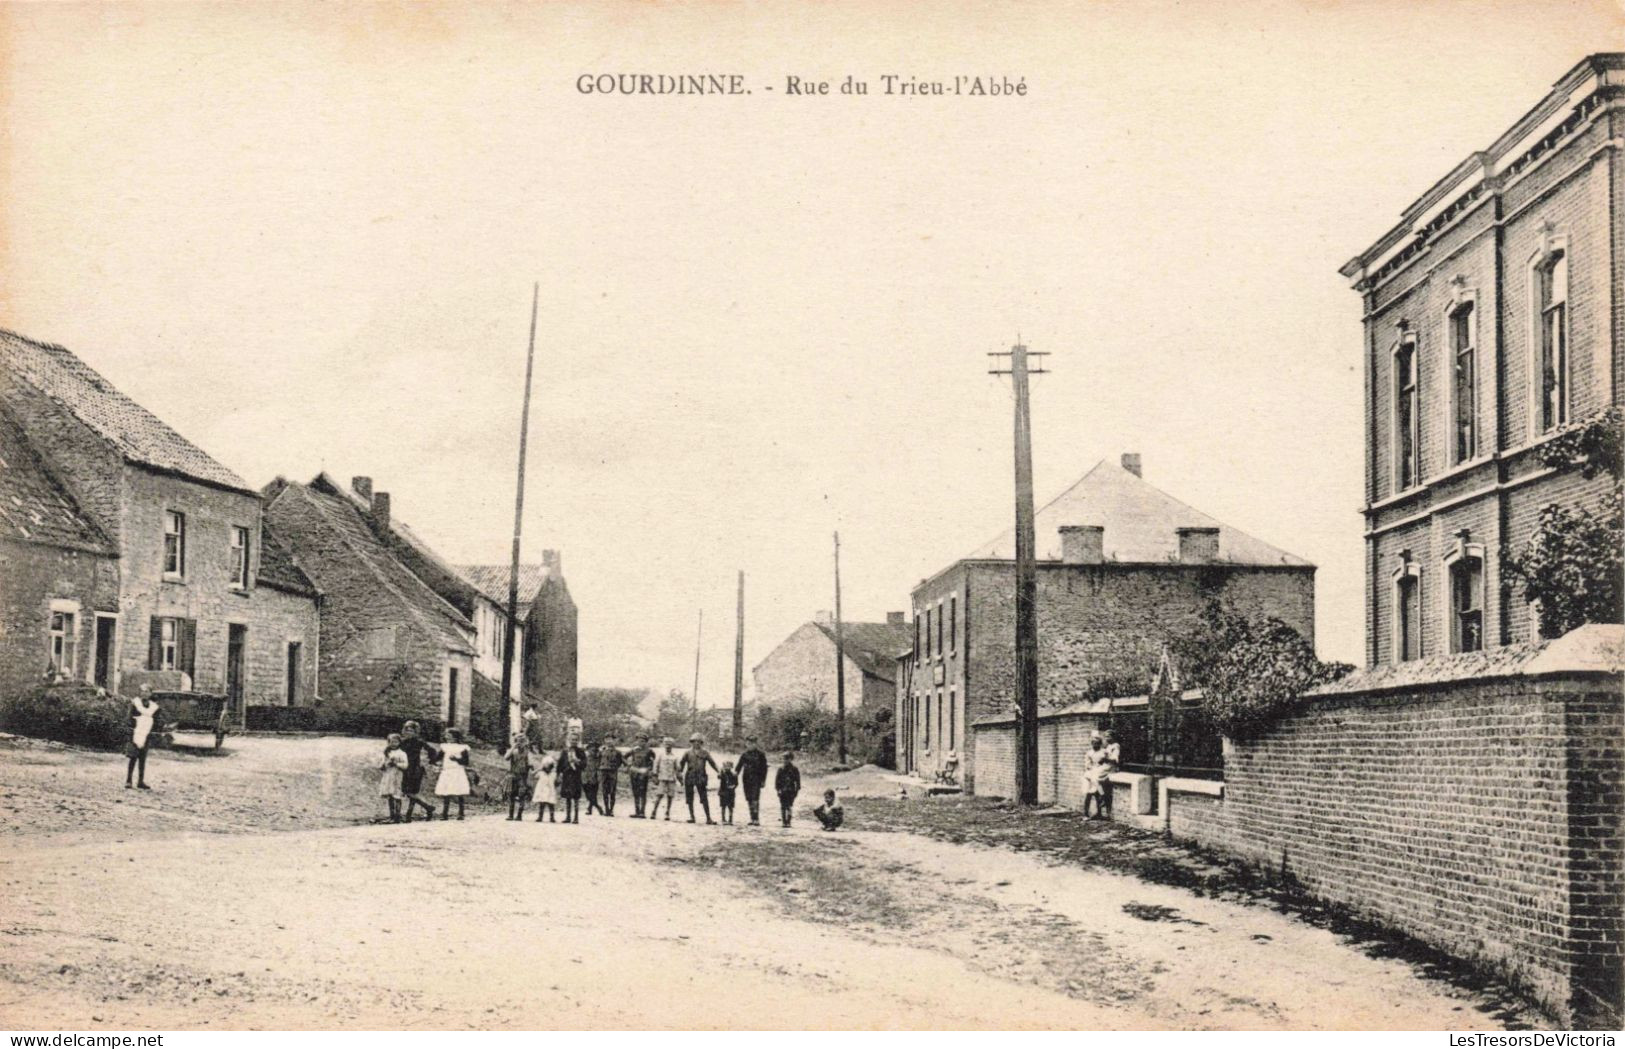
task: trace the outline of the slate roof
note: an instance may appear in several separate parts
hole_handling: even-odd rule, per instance
[[[453,651],[473,654],[472,625],[461,613],[419,578],[376,536],[355,501],[295,482],[279,481],[272,485],[280,489],[270,496],[271,503],[284,498],[302,498],[308,501],[340,538],[353,557],[373,574],[382,586],[397,597],[405,609],[427,630]],[[307,561],[304,567],[319,582],[321,571],[319,562]],[[297,549],[299,544],[295,537],[279,537]]]
[[[56,482],[33,449],[17,420],[0,407],[0,536],[26,542],[116,556],[116,552],[100,531],[82,512],[64,488]]]
[[[0,364],[61,405],[115,448],[127,461],[226,488],[253,493],[253,487],[119,391],[66,348],[37,342],[0,328]]]
[[[1168,495],[1114,461],[1103,459],[1063,493],[1037,511],[1035,520],[1036,556],[1039,561],[1060,561],[1062,549],[1059,527],[1066,525],[1103,525],[1104,561],[1120,563],[1172,563],[1178,561],[1178,527],[1219,528],[1219,553],[1214,563],[1235,565],[1313,567],[1309,562],[1221,522]],[[1006,560],[1014,558],[1014,530],[1010,529],[966,556],[966,560],[997,559]]]
[[[842,622],[842,648],[845,654],[855,662],[865,674],[887,681],[895,681],[897,653],[903,648],[911,647],[911,629],[907,624],[897,625],[882,622]],[[816,626],[834,642],[836,634],[834,623],[814,622]]]
[[[318,591],[314,584],[298,566],[291,552],[268,524],[262,523],[260,558],[256,580],[258,584],[304,596],[318,596]]]
[[[506,610],[511,564],[495,565],[456,565],[456,571],[485,596],[501,608]],[[518,576],[518,598],[517,618],[522,621],[528,618],[531,604],[551,574],[548,565],[536,563],[529,564],[521,563]]]

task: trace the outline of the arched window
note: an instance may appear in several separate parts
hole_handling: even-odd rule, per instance
[[[1420,658],[1422,654],[1421,607],[1421,568],[1411,560],[1410,551],[1401,551],[1399,566],[1394,571],[1394,658],[1397,663]]]
[[[1419,482],[1419,434],[1417,345],[1414,336],[1405,336],[1395,346],[1393,355],[1394,377],[1394,483],[1396,492],[1408,490]]]
[[[1468,541],[1467,530],[1458,531],[1455,545],[1444,559],[1449,584],[1448,605],[1450,647],[1452,652],[1471,652],[1485,648],[1484,628],[1484,609],[1485,603],[1484,546]]]
[[[1568,263],[1566,250],[1558,248],[1545,255],[1535,268],[1534,283],[1538,327],[1536,373],[1539,401],[1537,418],[1540,432],[1548,432],[1568,422],[1570,393],[1568,319]]]

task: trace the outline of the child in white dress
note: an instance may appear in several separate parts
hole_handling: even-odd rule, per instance
[[[403,788],[403,773],[408,764],[407,754],[399,748],[403,737],[393,732],[387,738],[379,783],[379,793],[387,802],[390,822],[401,822],[401,805],[404,798]]]
[[[554,823],[558,796],[556,764],[553,755],[544,755],[539,768],[531,801],[538,807],[537,823],[541,821],[545,809],[547,822]]]
[[[450,741],[441,746],[441,768],[434,793],[442,799],[442,820],[448,820],[452,800],[456,799],[458,810],[458,820],[463,820],[465,815],[465,800],[471,788],[467,769],[471,759],[471,749],[464,743],[462,731],[453,727],[446,730]]]

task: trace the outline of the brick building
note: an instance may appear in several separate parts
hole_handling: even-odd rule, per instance
[[[754,704],[782,709],[810,702],[833,711],[837,696],[835,621],[830,614],[822,611],[811,621],[796,629],[753,668]],[[843,657],[841,663],[847,709],[891,707],[896,703],[896,653],[909,644],[909,632],[903,612],[892,612],[885,622],[843,622],[841,635]]]
[[[264,489],[266,521],[324,596],[320,624],[320,658],[323,686],[321,720],[330,726],[357,725],[360,719],[429,718],[469,728],[477,633],[471,620],[417,573],[444,572],[437,582],[449,592],[457,581],[468,591],[471,607],[474,588],[424,547],[393,518],[389,493],[343,487],[323,472],[306,485],[278,478]]]
[[[1195,629],[1204,610],[1214,601],[1245,615],[1278,617],[1313,642],[1315,566],[1191,508],[1142,480],[1140,456],[1129,454],[1119,464],[1104,460],[1037,513],[1035,524],[1037,568],[1038,688],[1040,708],[1062,707],[1088,696],[1143,693],[1158,664],[1164,645]],[[976,742],[970,731],[977,721],[1007,716],[1015,697],[1015,576],[1013,531],[1006,533],[920,583],[913,592],[912,653],[894,665],[910,684],[897,692],[898,766],[930,775],[957,753],[965,785],[974,790]]]
[[[1539,636],[1534,611],[1502,575],[1499,550],[1520,548],[1531,536],[1542,504],[1595,501],[1609,481],[1543,467],[1536,450],[1565,426],[1621,403],[1625,359],[1625,54],[1594,54],[1570,70],[1541,101],[1484,150],[1466,158],[1404,211],[1400,222],[1341,270],[1363,297],[1366,422],[1366,657],[1371,665],[1518,643]]]
[[[317,695],[318,593],[299,569],[267,544],[259,495],[244,481],[120,392],[66,349],[0,331],[0,403],[40,469],[96,530],[116,559],[116,568],[99,565],[95,604],[73,621],[75,665],[71,677],[102,682],[117,691],[124,673],[170,671],[194,690],[227,695],[239,721],[247,705],[309,702]],[[15,592],[52,573],[39,558],[61,559],[61,548],[29,543],[30,569],[0,581],[6,606],[35,599]]]

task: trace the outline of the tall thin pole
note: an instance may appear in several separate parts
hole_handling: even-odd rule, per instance
[[[739,741],[743,735],[743,678],[745,603],[745,573],[740,569],[738,577],[737,616],[734,675],[734,698],[732,731],[734,742]]]
[[[516,501],[501,681],[502,713],[499,732],[500,741],[504,749],[508,747],[514,702],[511,696],[514,654],[516,644],[518,597],[518,576],[521,552],[521,539],[525,485],[525,473],[535,342],[539,297],[539,281],[533,285],[533,304],[527,357],[517,472]]]
[[[701,654],[701,643],[703,636],[703,608],[699,611],[696,645],[695,670],[692,700],[691,733],[696,732],[699,727],[698,723],[699,707],[698,700],[700,676]]]
[[[1016,619],[1015,626],[1016,667],[1016,700],[1018,719],[1017,788],[1020,803],[1031,805],[1038,803],[1038,736],[1035,529],[1030,422],[1029,373],[1043,374],[1042,368],[1030,373],[1028,357],[1045,355],[1030,353],[1019,337],[1008,355],[1015,399],[1014,426]]]
[[[834,538],[835,629],[836,633],[836,683],[838,762],[844,766],[847,762],[847,741],[845,717],[846,706],[844,680],[844,645],[840,582],[839,535],[835,531]]]

